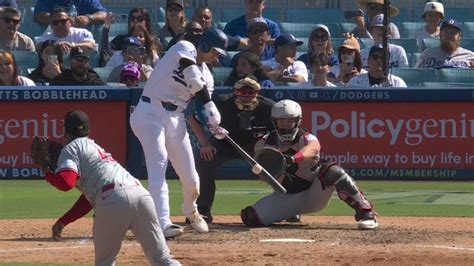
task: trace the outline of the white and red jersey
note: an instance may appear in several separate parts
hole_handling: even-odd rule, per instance
[[[188,89],[179,62],[183,58],[196,62],[197,51],[194,45],[190,42],[182,40],[171,47],[166,53],[164,57],[159,60],[145,86],[143,92],[143,96],[146,96],[156,100],[172,103],[180,107],[184,110],[193,96]],[[202,77],[211,96],[214,88],[214,80],[212,74],[205,63],[201,65],[197,65],[202,72]]]
[[[62,171],[68,170],[76,172],[79,177],[76,182],[75,186],[83,193],[92,205],[94,205],[96,196],[100,193],[105,185],[114,183],[119,184],[124,184],[139,181],[130,174],[116,161],[112,157],[110,153],[108,153],[91,139],[86,137],[75,139],[66,145],[61,152],[57,164],[56,174]]]

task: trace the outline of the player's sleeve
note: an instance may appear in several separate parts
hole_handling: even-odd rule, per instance
[[[64,225],[65,226],[86,215],[89,211],[93,209],[92,205],[90,203],[84,195],[83,193],[76,202],[71,208],[70,210],[65,213],[62,217],[58,219],[58,222]]]
[[[47,173],[46,176],[46,181],[62,191],[67,191],[71,189],[75,186],[78,176],[76,172],[71,170],[63,170],[56,173]]]
[[[177,43],[168,50],[168,54],[170,52],[175,52],[177,56],[179,61],[184,58],[188,59],[196,63],[196,59],[197,53],[196,49],[193,44],[187,41],[180,41]]]

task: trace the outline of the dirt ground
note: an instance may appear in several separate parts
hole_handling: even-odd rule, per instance
[[[383,217],[379,219],[380,227],[373,231],[358,231],[352,217],[302,216],[302,223],[283,223],[267,228],[250,229],[242,225],[238,216],[221,216],[215,218],[215,223],[211,225],[209,234],[197,234],[188,227],[182,236],[167,242],[175,258],[187,265],[282,265],[312,265],[316,264],[347,265],[462,265],[474,265],[474,218],[404,217]],[[50,236],[50,227],[55,221],[51,219],[19,220],[0,220],[0,262],[83,264],[94,264],[93,242],[91,238],[92,218],[83,218],[65,228],[63,241],[59,242],[53,241]],[[146,265],[147,262],[139,245],[130,232],[122,247],[117,264],[122,265]],[[175,222],[184,221],[182,217],[172,217]],[[277,240],[286,242],[266,242],[269,240]],[[292,240],[305,242],[287,242]]]

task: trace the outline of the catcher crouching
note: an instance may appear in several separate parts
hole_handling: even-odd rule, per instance
[[[253,205],[247,207],[241,211],[241,219],[247,226],[254,227],[268,226],[275,222],[279,222],[304,213],[318,212],[326,207],[335,190],[340,198],[355,210],[355,219],[359,229],[374,229],[378,227],[377,214],[370,203],[364,196],[351,176],[345,172],[342,167],[334,163],[319,159],[321,147],[317,137],[300,128],[302,113],[300,105],[292,100],[281,100],[272,107],[271,114],[275,129],[258,141],[255,146],[255,160],[275,177],[287,191],[287,194],[275,192],[259,200]]]

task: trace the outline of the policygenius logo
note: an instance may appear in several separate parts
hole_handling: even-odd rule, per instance
[[[3,144],[6,140],[25,139],[29,139],[35,136],[40,136],[50,138],[60,138],[63,136],[63,132],[62,119],[50,119],[48,113],[43,113],[40,119],[33,118],[29,119],[0,119],[0,144]]]
[[[320,133],[329,130],[332,136],[337,138],[374,139],[389,137],[389,145],[396,145],[401,138],[406,145],[415,146],[422,144],[425,139],[466,139],[474,137],[474,119],[467,117],[466,113],[462,112],[457,118],[441,119],[427,118],[397,119],[393,119],[375,118],[367,119],[365,112],[351,111],[350,115],[338,113],[336,117],[332,114],[322,111],[313,111],[311,115],[312,133],[317,136]],[[346,120],[345,117],[351,117]]]

